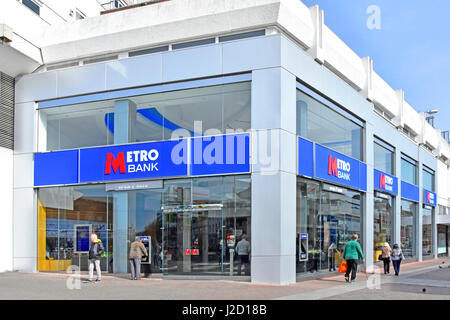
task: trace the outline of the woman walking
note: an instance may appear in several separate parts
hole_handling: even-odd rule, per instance
[[[393,249],[391,255],[391,257],[395,273],[396,277],[397,275],[398,277],[400,270],[401,261],[405,259],[402,251],[401,248],[399,248],[398,244],[394,244]]]
[[[384,266],[384,274],[389,274],[390,269],[390,265],[391,255],[392,250],[388,243],[386,242],[383,247],[382,250],[382,258]]]

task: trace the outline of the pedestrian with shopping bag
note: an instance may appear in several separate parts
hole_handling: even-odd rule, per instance
[[[344,250],[343,257],[347,264],[347,270],[345,274],[345,282],[354,282],[356,278],[357,269],[358,263],[358,259],[362,259],[363,264],[364,262],[364,256],[359,243],[357,242],[358,238],[358,234],[354,234],[351,241],[346,244]]]
[[[391,254],[391,258],[393,265],[395,273],[395,277],[399,275],[401,262],[405,259],[402,251],[398,244],[394,244],[393,249]]]

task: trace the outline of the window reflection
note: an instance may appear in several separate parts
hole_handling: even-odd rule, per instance
[[[309,272],[318,271],[322,269],[335,269],[340,263],[342,259],[342,252],[346,243],[350,240],[353,234],[361,235],[361,196],[359,192],[343,189],[343,193],[336,193],[323,190],[323,184],[298,177],[297,182],[297,234],[302,233],[308,233],[308,262],[299,262],[298,249],[298,242],[297,245],[297,272]]]
[[[402,200],[401,209],[401,243],[403,254],[407,257],[416,257],[415,250],[415,231],[417,204],[406,200]]]
[[[303,137],[323,145],[343,154],[357,159],[362,161],[361,144],[361,139],[362,129],[360,126],[302,92],[297,89],[297,134]]]
[[[129,142],[159,141],[171,139],[175,130],[183,130],[183,134],[193,135],[195,133],[204,135],[225,134],[227,130],[246,131],[250,129],[250,82],[238,83],[198,88],[122,98],[119,100],[128,100],[136,107],[135,118],[130,119],[132,135]],[[40,109],[39,140],[40,151],[56,150],[113,144],[115,127],[114,116],[115,100],[101,101]]]

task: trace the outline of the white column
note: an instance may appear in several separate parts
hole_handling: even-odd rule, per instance
[[[251,278],[253,283],[282,284],[296,283],[296,268],[295,264],[296,250],[296,139],[296,79],[292,74],[281,68],[266,69],[253,71],[252,80],[252,153],[252,196],[251,243],[252,248],[251,259],[252,266]]]
[[[374,254],[374,182],[374,178],[373,174],[374,166],[374,147],[373,128],[370,123],[367,123],[364,131],[364,159],[367,165],[367,190],[365,194],[363,194],[363,211],[361,221],[363,226],[361,243],[363,247],[363,251],[367,270],[373,270]]]

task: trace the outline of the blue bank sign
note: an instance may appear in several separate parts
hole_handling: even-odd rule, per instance
[[[97,148],[80,149],[80,183],[91,182],[157,178],[164,177],[187,176],[187,139],[179,140],[128,145]]]
[[[316,178],[353,188],[366,191],[367,187],[367,167],[364,163],[349,157],[318,144],[309,141],[299,137],[298,140],[298,174]]]
[[[435,206],[437,205],[437,197],[436,193],[429,191],[425,189],[423,189],[423,203],[428,205]]]
[[[378,190],[379,191],[390,193],[396,195],[398,194],[398,178],[395,177],[375,169],[374,170],[374,189]]]
[[[40,186],[130,180],[155,179],[192,176],[246,173],[250,172],[250,134],[244,133],[209,137],[198,137],[167,141],[133,144],[42,153],[35,154],[34,186]]]

